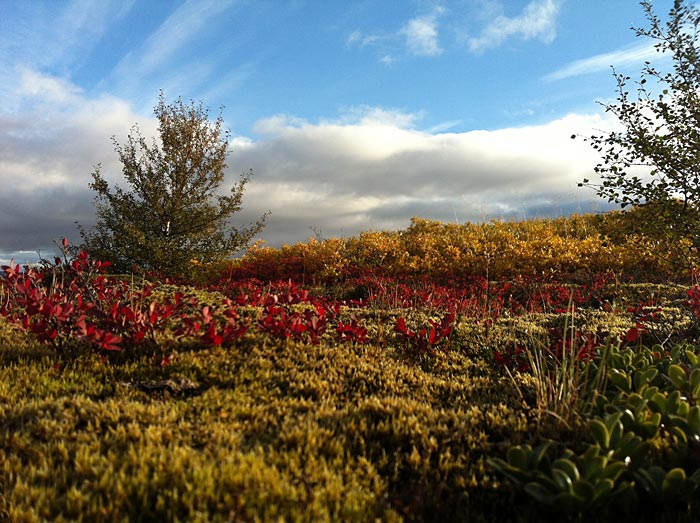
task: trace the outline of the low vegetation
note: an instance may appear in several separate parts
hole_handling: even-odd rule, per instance
[[[82,232],[85,250],[62,243],[63,256],[34,267],[4,266],[0,275],[0,521],[229,522],[268,521],[465,521],[700,521],[700,289],[697,284],[698,171],[697,166],[698,7],[676,0],[665,30],[649,2],[641,2],[651,27],[636,34],[652,38],[675,62],[666,75],[647,63],[634,101],[626,90],[627,77],[617,75],[619,103],[605,106],[627,130],[588,139],[603,157],[597,194],[632,209],[626,212],[524,221],[455,225],[415,218],[405,231],[364,233],[347,239],[318,239],[277,249],[256,245],[241,259],[224,261],[262,227],[265,218],[239,231],[226,220],[240,210],[246,176],[223,198],[214,192],[222,182],[228,144],[219,119],[211,125],[203,105],[158,104],[162,148],[147,145],[138,132],[117,148],[131,192],[109,188],[97,167],[91,187],[98,192],[97,229]],[[646,164],[654,178],[642,180],[626,171]],[[108,270],[128,271],[134,264],[158,274],[107,274]],[[649,78],[666,87],[658,97],[643,86]]]
[[[520,277],[545,281],[584,283],[603,274],[612,272],[622,281],[657,282],[690,282],[692,261],[687,256],[687,242],[674,239],[665,240],[647,237],[637,226],[645,209],[639,208],[625,213],[587,214],[551,219],[547,218],[527,220],[456,224],[413,218],[409,227],[400,231],[368,231],[351,238],[311,239],[305,243],[285,245],[278,249],[255,244],[241,260],[221,262],[218,268],[209,267],[205,273],[221,278],[256,278],[264,280],[287,279],[303,282],[329,282],[378,274],[401,279],[427,278],[443,282],[479,277],[488,280],[508,280]]]
[[[635,518],[641,521],[692,521],[698,517],[700,414],[700,293],[689,274],[675,272],[666,261],[649,257],[630,271],[595,273],[590,250],[576,250],[558,270],[547,270],[547,243],[560,245],[560,253],[578,237],[632,259],[637,247],[602,233],[611,215],[459,227],[416,219],[406,232],[365,234],[349,239],[316,240],[279,249],[259,248],[235,262],[205,266],[192,262],[192,282],[105,274],[109,266],[83,253],[31,268],[3,267],[0,291],[0,521],[524,521]],[[460,266],[444,253],[443,232],[475,258]],[[647,262],[656,276],[663,267],[672,283],[632,282]],[[524,236],[521,268],[508,261],[516,234]],[[490,251],[488,276],[476,254]],[[432,256],[432,266],[412,264]],[[498,233],[478,243],[483,232]]]

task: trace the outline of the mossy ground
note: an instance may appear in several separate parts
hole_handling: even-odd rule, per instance
[[[394,521],[445,517],[469,520],[469,491],[492,484],[483,459],[494,447],[522,437],[528,431],[524,416],[509,406],[513,399],[496,384],[485,365],[454,353],[422,367],[386,349],[276,343],[261,336],[234,347],[179,354],[172,366],[156,369],[149,360],[109,365],[93,354],[68,363],[29,342],[21,350],[5,339],[0,372],[0,455],[4,513],[8,521],[307,521]]]
[[[503,456],[509,446],[546,437],[527,414],[512,382],[493,361],[493,351],[556,325],[561,316],[543,314],[497,321],[486,334],[474,321],[459,323],[449,351],[423,356],[406,354],[391,341],[390,311],[367,311],[363,317],[369,329],[387,334],[383,343],[372,345],[341,344],[325,338],[317,345],[293,342],[251,332],[233,347],[196,350],[176,349],[170,366],[155,365],[153,358],[132,356],[109,359],[100,354],[62,355],[37,344],[17,328],[2,323],[0,331],[0,521],[202,521],[535,521],[545,515],[534,512],[531,504],[518,505],[486,464],[486,457]],[[604,321],[592,313],[580,316],[593,323]]]

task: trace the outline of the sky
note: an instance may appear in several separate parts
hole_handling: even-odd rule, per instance
[[[651,41],[636,36],[631,27],[646,27],[643,9],[632,0],[0,0],[0,260],[24,263],[56,252],[54,243],[64,237],[79,244],[78,222],[88,229],[95,221],[94,194],[88,186],[96,164],[109,182],[125,188],[112,137],[122,144],[135,124],[144,136],[158,136],[153,113],[161,89],[167,100],[204,101],[214,119],[219,111],[232,136],[224,192],[245,172],[253,171],[236,224],[247,225],[269,210],[271,214],[259,238],[273,247],[317,237],[351,236],[366,230],[406,229],[412,216],[457,223],[603,212],[611,207],[590,189],[576,186],[584,178],[591,178],[599,157],[586,142],[569,139],[572,134],[587,136],[616,126],[600,104],[615,101],[615,84],[610,67],[637,77],[645,60],[658,58]],[[654,1],[657,13],[667,15],[673,0]]]

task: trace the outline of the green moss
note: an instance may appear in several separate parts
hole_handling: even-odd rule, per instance
[[[364,345],[340,344],[330,328],[317,345],[285,341],[251,331],[233,347],[192,350],[186,345],[174,346],[170,366],[155,365],[153,358],[133,356],[108,362],[96,353],[69,359],[45,348],[0,318],[0,521],[110,521],[454,521],[537,520],[535,513],[485,465],[487,457],[503,457],[511,444],[538,443],[543,436],[524,407],[513,382],[494,362],[493,352],[522,344],[545,344],[551,329],[563,329],[568,320],[563,315],[543,314],[498,319],[492,323],[461,318],[447,350],[426,356],[406,355],[392,330],[399,315],[413,326],[426,325],[431,316],[427,311],[343,309],[340,317],[347,322],[352,314],[367,326],[374,343]],[[619,336],[635,323],[628,312],[576,311],[576,327],[589,332],[604,329]],[[681,309],[665,306],[658,324],[683,329],[688,320]],[[223,304],[221,295],[196,295],[212,306]],[[255,319],[261,309],[249,307],[244,314]],[[526,390],[529,378],[522,374],[518,383]],[[547,437],[574,437],[551,430]],[[172,295],[178,288],[163,290]]]

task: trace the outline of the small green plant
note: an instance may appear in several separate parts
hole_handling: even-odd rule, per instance
[[[584,514],[600,509],[610,510],[613,503],[627,507],[636,502],[652,510],[664,511],[671,508],[689,518],[698,510],[697,497],[700,486],[700,405],[696,405],[700,384],[700,359],[697,348],[685,345],[675,346],[666,350],[661,347],[633,347],[608,344],[606,349],[598,352],[587,365],[584,375],[596,376],[593,402],[586,403],[586,431],[581,432],[584,452],[575,451],[582,444],[568,443],[555,460],[550,459],[551,442],[532,450],[529,445],[515,446],[508,450],[506,459],[490,458],[488,463],[537,503],[579,518]]]
[[[655,499],[660,501],[675,502],[691,501],[696,497],[700,486],[700,470],[696,470],[691,476],[687,476],[685,470],[681,468],[674,468],[668,471],[661,467],[653,466],[647,469],[642,469],[635,471],[634,478],[637,484],[648,494],[651,499]]]
[[[622,421],[624,412],[619,411],[607,415],[603,418],[594,418],[589,420],[588,426],[596,447],[608,456],[626,464],[637,464],[643,462],[648,451],[648,446],[643,439],[632,431],[626,429]]]
[[[631,495],[631,483],[621,477],[627,469],[626,463],[613,457],[610,452],[603,452],[599,446],[592,445],[580,456],[567,449],[556,459],[552,461],[548,456],[549,444],[544,444],[534,449],[528,445],[512,447],[507,453],[506,460],[494,458],[488,460],[490,465],[523,489],[526,493],[539,503],[570,515],[592,510],[605,506],[622,497]]]

